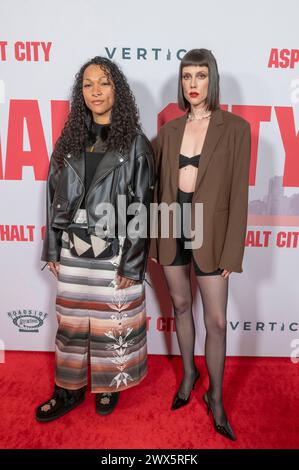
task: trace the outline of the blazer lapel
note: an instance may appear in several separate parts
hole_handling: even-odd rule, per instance
[[[216,146],[223,131],[223,119],[221,110],[217,110],[212,113],[211,118],[208,127],[204,143],[202,150],[198,168],[196,183],[194,193],[198,189],[201,181],[206,171],[214,150]]]
[[[201,181],[206,171],[214,150],[223,131],[223,121],[222,112],[220,109],[213,112],[212,113],[200,158],[194,193],[198,189]],[[170,138],[171,150],[168,155],[170,160],[169,165],[172,170],[172,176],[171,180],[172,188],[172,193],[176,194],[178,183],[179,161],[178,157],[180,153],[181,145],[187,120],[187,114],[180,118],[172,125]]]
[[[171,168],[171,175],[172,193],[176,194],[178,186],[179,159],[180,150],[183,137],[187,120],[187,113],[173,123],[171,130],[171,134],[169,140],[171,150],[168,154],[169,160],[169,168]]]

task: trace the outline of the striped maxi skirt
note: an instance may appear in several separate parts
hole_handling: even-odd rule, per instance
[[[70,249],[70,240],[67,232],[63,230],[60,264],[57,287],[56,308],[58,323],[55,347],[55,358],[56,362],[55,381],[56,385],[71,390],[75,390],[87,385],[88,379],[88,367],[90,362],[91,378],[91,392],[96,393],[121,391],[139,384],[147,372],[146,317],[144,283],[137,284],[125,289],[115,289],[115,278],[122,248],[117,256],[103,260],[72,256]]]

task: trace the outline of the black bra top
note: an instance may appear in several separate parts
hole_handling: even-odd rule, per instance
[[[200,154],[192,157],[187,157],[181,154],[179,156],[179,169],[180,169],[188,165],[191,165],[197,168],[199,163]]]

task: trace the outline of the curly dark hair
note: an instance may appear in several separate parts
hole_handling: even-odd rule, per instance
[[[71,108],[67,120],[59,138],[56,143],[52,156],[62,163],[64,157],[70,152],[77,158],[81,158],[82,151],[91,140],[93,119],[91,111],[86,106],[83,96],[82,88],[84,71],[90,65],[94,64],[100,66],[106,73],[109,79],[113,83],[115,91],[115,99],[111,115],[111,122],[109,128],[109,132],[105,141],[106,150],[114,150],[122,153],[128,151],[138,130],[141,130],[138,111],[134,96],[124,74],[116,64],[107,58],[96,56],[84,64],[76,75],[71,97]]]

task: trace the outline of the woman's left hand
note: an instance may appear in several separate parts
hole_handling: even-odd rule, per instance
[[[136,281],[132,279],[124,277],[118,274],[116,277],[117,283],[117,289],[122,289],[130,287],[138,283],[140,281]]]
[[[231,273],[232,272],[224,269],[222,273],[221,272],[221,276],[225,279],[227,279]]]

